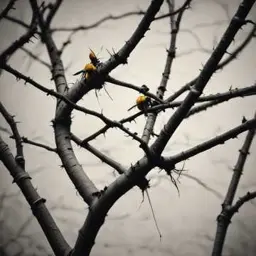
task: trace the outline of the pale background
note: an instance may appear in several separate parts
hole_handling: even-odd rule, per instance
[[[119,200],[111,210],[97,238],[91,255],[173,255],[177,256],[190,255],[210,255],[216,227],[216,218],[232,174],[231,169],[235,164],[245,133],[236,139],[187,161],[184,168],[192,175],[208,186],[208,191],[194,180],[181,176],[179,187],[181,196],[163,172],[159,174],[157,170],[150,173],[152,187],[150,191],[151,198],[163,237],[161,243],[155,228],[147,198],[140,208],[142,196],[139,190],[135,188]],[[209,55],[196,49],[203,47],[211,50],[224,31],[228,20],[237,8],[239,1],[205,1],[195,0],[192,5],[192,9],[185,13],[177,43],[177,57],[174,63],[166,94],[170,94],[198,75],[199,70],[206,61]],[[53,153],[30,146],[25,146],[26,167],[41,196],[47,199],[46,205],[50,208],[56,221],[67,240],[73,246],[80,228],[86,216],[86,207],[60,165],[60,159]],[[54,146],[54,136],[50,121],[54,116],[55,100],[22,81],[18,81],[11,75],[4,72],[0,80],[0,98],[10,113],[16,115],[16,120],[21,122],[18,126],[22,135],[34,140]],[[240,124],[244,114],[248,119],[253,117],[256,105],[255,96],[244,99],[236,99],[213,108],[183,122],[168,145],[164,155],[178,152]],[[169,18],[153,23],[150,30],[131,55],[126,66],[121,66],[111,73],[115,77],[138,85],[147,84],[154,93],[160,82],[166,56],[165,48],[169,46]],[[109,56],[107,50],[118,50],[130,36],[141,19],[140,15],[119,20],[107,22],[95,29],[77,33],[63,55],[64,66],[68,68],[66,76],[70,85],[76,78],[71,75],[81,69],[88,60],[89,46],[105,61]],[[128,1],[112,0],[76,1],[64,1],[53,22],[54,26],[63,26],[88,25],[109,14],[119,14],[133,10],[146,9],[150,1]],[[225,92],[230,86],[237,87],[251,86],[255,81],[256,61],[256,44],[254,39],[243,53],[223,71],[214,75],[206,88],[205,93]],[[247,203],[234,218],[229,230],[224,255],[255,255],[256,203]],[[98,93],[100,106],[93,91],[84,97],[80,104],[100,112],[102,107],[106,116],[118,120],[131,114],[126,110],[134,103],[137,93],[131,90],[107,84],[106,87],[113,100],[109,98],[103,89]],[[110,156],[128,166],[143,155],[135,142],[114,128],[104,136],[99,137],[92,144]],[[31,211],[21,194],[20,195],[6,200],[0,212],[3,228],[0,232],[0,242],[14,236],[30,215]],[[96,157],[74,145],[76,154],[85,170],[100,189],[114,180],[113,170],[99,161]],[[48,88],[54,88],[50,72],[44,67],[30,60],[23,51],[19,51],[11,60],[10,64]],[[32,219],[24,230],[19,241],[28,248],[24,255],[44,255],[41,245],[51,254],[51,250],[36,220]],[[72,131],[82,139],[104,125],[95,118],[74,111],[73,118]],[[256,145],[254,140],[236,198],[256,188],[255,162]],[[8,22],[0,22],[1,51],[24,32],[23,28]],[[0,193],[12,194],[18,191],[5,167],[1,164],[0,177]],[[17,1],[16,10],[11,15],[30,22],[30,9],[25,0]],[[35,39],[25,46],[39,55],[44,61],[49,61],[45,48]],[[141,134],[145,120],[143,116],[134,123],[125,126]],[[168,119],[173,110],[160,114],[155,131],[156,133]],[[229,49],[233,49],[245,36],[251,27],[248,26],[237,35],[235,43]],[[68,33],[57,33],[54,38],[59,46],[67,37]],[[0,134],[10,146],[14,153],[14,144],[4,132]],[[168,7],[164,4],[160,13],[165,13]],[[255,5],[250,17],[256,17]],[[8,1],[1,1],[1,10]],[[1,116],[1,126],[7,127]],[[191,31],[201,39],[199,43]],[[19,249],[12,245],[13,253]]]

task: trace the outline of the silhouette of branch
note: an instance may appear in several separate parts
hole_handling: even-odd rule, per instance
[[[71,142],[69,138],[70,131],[71,119],[70,113],[73,108],[73,105],[72,107],[64,101],[58,100],[56,112],[54,121],[53,126],[55,134],[55,138],[57,149],[58,154],[66,171],[74,185],[77,190],[85,202],[89,205],[93,203],[95,196],[93,195],[99,191],[94,184],[86,174],[81,165],[78,161],[74,153]],[[64,95],[68,90],[67,83],[64,72],[64,67],[61,59],[56,45],[54,41],[50,32],[50,28],[46,26],[42,13],[39,8],[36,0],[30,0],[31,7],[38,19],[41,30],[41,37],[47,48],[52,67],[52,75],[55,85],[57,93]],[[67,111],[64,107],[69,106]]]
[[[126,64],[127,62],[128,57],[138,44],[145,35],[145,34],[149,29],[150,25],[154,19],[155,16],[158,12],[163,2],[163,0],[152,0],[145,14],[132,35],[128,41],[126,41],[125,45],[116,53],[113,54],[108,61],[107,61],[101,65],[98,71],[101,74],[107,74],[121,64]]]
[[[23,35],[17,40],[11,44],[8,48],[1,53],[0,58],[0,68],[2,68],[3,64],[8,60],[9,56],[11,56],[16,51],[24,45],[24,44],[29,42],[31,38],[32,37],[34,36],[37,30],[36,16],[33,14],[32,16],[31,23],[27,32]]]
[[[103,162],[107,164],[113,168],[120,174],[121,174],[125,173],[126,169],[126,168],[119,163],[109,157],[88,143],[84,144],[82,142],[78,137],[71,133],[71,140],[72,140],[78,145],[84,148],[90,152],[98,158]]]
[[[19,187],[30,206],[34,215],[37,219],[49,242],[56,256],[57,255],[68,255],[71,249],[61,233],[45,205],[45,199],[40,197],[37,191],[34,187],[31,182],[31,178],[27,172],[17,164],[7,144],[0,138],[0,159],[3,163],[12,176],[14,180],[13,180]]]
[[[234,213],[238,211],[238,210],[244,203],[253,198],[256,197],[256,192],[252,193],[249,193],[239,200],[232,206],[233,201],[237,190],[241,175],[242,175],[245,163],[255,134],[255,125],[252,130],[251,128],[248,132],[243,145],[240,151],[240,153],[236,164],[234,170],[229,186],[226,196],[222,205],[222,210],[220,214],[217,219],[217,228],[214,243],[212,254],[214,256],[221,255],[228,227],[232,217]],[[256,113],[254,117],[256,119]]]
[[[71,140],[72,140],[78,145],[86,149],[101,160],[103,162],[104,162],[115,169],[120,175],[126,172],[127,170],[126,168],[116,161],[109,157],[104,154],[88,143],[83,143],[83,141],[78,138],[78,137],[71,133]],[[147,179],[145,178],[144,178],[138,183],[138,187],[143,191],[148,187],[149,187],[149,183]]]
[[[169,48],[167,51],[167,56],[166,61],[162,75],[162,78],[156,94],[158,98],[162,100],[164,96],[171,71],[172,64],[176,55],[176,43],[181,21],[185,8],[183,9],[179,13],[176,20],[175,16],[170,16],[170,25],[171,35]],[[142,139],[147,143],[149,143],[150,137],[153,133],[155,123],[159,112],[150,112],[148,115],[146,123],[143,130]],[[167,3],[169,8],[169,12],[172,13],[174,10],[174,1],[170,1],[168,0]],[[186,6],[192,1],[185,1]]]
[[[245,203],[255,198],[256,198],[256,191],[252,192],[249,192],[238,200],[237,201],[233,206],[231,206],[229,210],[232,215],[234,215],[243,205]]]
[[[46,27],[49,27],[51,22],[54,17],[54,16],[59,8],[63,1],[64,0],[56,0],[56,2],[55,3],[51,5],[51,8],[49,13],[46,19],[45,24]]]
[[[255,127],[256,125],[256,118],[246,121],[240,125],[207,141],[200,144],[180,153],[170,157],[164,157],[163,160],[163,165],[166,166],[173,167],[175,164],[185,160],[196,155],[206,151],[218,145],[223,144],[228,140],[234,138],[236,138],[239,134],[244,132]]]
[[[202,187],[206,190],[213,194],[214,195],[219,199],[222,199],[223,197],[220,192],[219,192],[216,190],[212,188],[206,183],[204,182],[200,179],[196,177],[186,173],[181,173],[182,176],[184,176],[189,179],[193,180]]]
[[[139,10],[141,11],[133,11],[118,15],[109,15],[100,19],[100,20],[95,22],[90,25],[85,26],[81,25],[73,27],[68,28],[66,27],[59,27],[51,29],[52,32],[71,32],[75,33],[79,31],[88,30],[95,28],[99,26],[107,21],[114,20],[116,20],[132,16],[145,15],[145,11]]]
[[[245,20],[246,17],[253,5],[256,0],[252,0],[248,1],[243,1],[240,5],[236,13],[233,17],[228,27],[222,37],[219,43],[211,56],[206,63],[199,76],[195,84],[186,97],[183,102],[181,106],[176,110],[162,130],[151,147],[159,156],[163,151],[166,145],[180,124],[184,119],[187,115],[192,106],[193,106],[203,91],[208,82],[215,71],[219,63],[236,34],[241,27],[247,23]]]
[[[252,84],[254,85],[242,88],[237,88],[231,89],[231,88],[227,91],[223,93],[212,94],[210,95],[205,96],[201,96],[197,99],[196,103],[202,103],[200,102],[210,101],[204,105],[202,104],[201,106],[197,106],[191,109],[188,115],[189,116],[196,113],[201,112],[198,110],[202,108],[207,109],[202,106],[211,106],[219,104],[234,98],[241,97],[252,96],[256,94],[256,84]],[[173,101],[173,102],[162,104],[160,104],[148,109],[149,113],[150,111],[163,110],[169,108],[173,108],[178,107],[184,102],[182,101]]]
[[[7,65],[4,65],[4,70],[5,70],[11,73],[17,77],[24,80],[47,94],[55,97],[62,100],[69,105],[73,107],[72,108],[87,114],[97,117],[103,121],[106,125],[108,128],[113,127],[117,127],[126,133],[134,139],[140,143],[142,149],[148,154],[148,148],[145,144],[136,134],[131,132],[120,123],[115,121],[113,121],[106,117],[102,114],[95,112],[97,111],[90,110],[75,104],[66,97],[61,94],[54,91],[46,88],[42,86],[33,80],[31,78],[27,77],[21,73]],[[56,119],[53,121],[55,126],[56,123]],[[83,143],[87,143],[86,139],[85,141],[84,139]]]
[[[23,51],[29,56],[36,61],[43,65],[49,69],[51,69],[51,65],[50,64],[46,62],[41,59],[35,54],[23,47],[19,48]]]
[[[41,143],[35,142],[31,140],[26,137],[22,137],[22,142],[26,144],[32,145],[37,147],[45,149],[51,152],[57,153],[57,149]]]
[[[251,41],[256,31],[256,25],[254,25],[252,29],[248,35],[245,39],[235,50],[231,52],[227,58],[218,64],[215,70],[216,71],[223,68],[236,58]],[[172,95],[167,98],[166,101],[167,102],[171,102],[177,98],[186,91],[197,82],[198,77],[197,77],[192,80],[179,89],[179,90]]]
[[[0,14],[0,21],[6,16],[11,9],[14,9],[14,7],[13,7],[15,3],[17,0],[10,0],[6,7],[4,9]]]
[[[18,164],[23,168],[25,167],[25,160],[23,151],[22,140],[17,127],[17,123],[15,122],[14,117],[9,114],[7,110],[1,102],[0,103],[0,113],[2,114],[6,121],[9,125],[12,131],[14,140],[15,140],[16,146],[16,155],[15,159]]]
[[[65,96],[59,93],[54,91],[55,90],[48,89],[38,83],[29,77],[28,77],[24,75],[20,72],[6,64],[4,64],[3,69],[12,74],[17,78],[25,81],[25,83],[28,83],[32,85],[36,88],[46,93],[47,97],[49,95],[54,96],[54,97],[63,101],[67,104],[71,106],[72,108],[87,114],[100,118],[103,122],[107,124],[110,124],[114,121],[112,121],[103,115],[92,110],[90,110],[75,104],[69,99]]]
[[[5,16],[5,19],[9,21],[19,25],[23,27],[23,28],[30,29],[30,25],[25,23],[25,22],[14,17],[8,16],[9,15]]]
[[[118,15],[113,15],[111,14],[104,17],[94,23],[90,24],[92,25],[82,26],[83,25],[68,28],[66,27],[59,27],[51,29],[52,32],[74,32],[92,29],[97,27],[106,22],[112,20],[117,20],[132,16],[138,16],[145,15],[146,13],[146,11],[140,10],[138,11],[132,11],[128,12]],[[181,7],[174,11],[160,16],[155,18],[154,19],[154,20],[158,20],[172,16],[173,16],[186,9],[191,1],[188,0],[184,2],[184,3]]]
[[[154,20],[159,20],[169,17],[173,16],[182,12],[183,12],[190,7],[190,4],[192,0],[186,0],[182,6],[176,10],[173,11],[169,11],[169,13],[156,17]]]
[[[159,103],[164,103],[164,101],[159,98],[155,95],[149,92],[145,91],[146,90],[142,87],[140,87],[133,85],[134,84],[124,82],[109,76],[106,78],[106,82],[107,82],[124,87],[132,89],[137,91],[151,98],[156,100]]]
[[[219,93],[211,95],[203,96],[199,97],[196,103],[201,102],[203,102],[209,100],[210,102],[205,103],[198,106],[193,107],[189,112],[186,117],[187,118],[208,108],[238,97],[244,97],[254,95],[256,94],[256,84],[253,85],[248,87],[240,88],[235,88],[223,93]],[[162,104],[157,105],[152,107],[148,109],[148,113],[163,110],[170,108],[172,108],[179,107],[182,103],[184,101],[173,101],[173,102]],[[88,142],[94,139],[100,135],[105,133],[110,127],[106,125],[104,127],[100,129],[96,132],[84,139],[85,142]],[[144,114],[143,110],[138,112],[128,117],[119,120],[119,123],[123,124],[125,123],[134,121],[136,118]]]

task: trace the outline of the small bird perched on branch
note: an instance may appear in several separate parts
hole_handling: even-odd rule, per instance
[[[138,109],[144,112],[145,116],[147,116],[147,112],[148,108],[152,106],[152,102],[150,98],[144,95],[139,95],[141,96],[138,96],[136,100],[136,104],[134,105],[130,108],[127,110],[130,111],[132,109],[137,106]]]
[[[91,61],[91,63],[87,63],[82,70],[79,71],[74,74],[75,75],[73,76],[78,75],[82,73],[83,74],[85,79],[88,80],[95,71],[96,73],[97,67],[98,64],[99,66],[100,62],[98,58],[97,58],[95,53],[91,50],[90,51],[89,57]]]
[[[75,73],[74,76],[82,73],[87,81],[90,77],[97,69],[92,63],[89,63],[85,65],[85,67],[81,70]]]

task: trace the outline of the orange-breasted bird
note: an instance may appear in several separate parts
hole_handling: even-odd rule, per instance
[[[141,96],[138,96],[136,100],[136,104],[134,105],[130,108],[127,110],[129,111],[135,107],[136,107],[140,110],[144,112],[145,116],[147,116],[147,110],[152,104],[152,102],[150,98],[144,95],[139,95]]]
[[[90,77],[97,69],[92,63],[89,63],[85,65],[83,69],[75,73],[74,76],[82,73],[87,81]]]
[[[95,53],[90,49],[89,60],[90,58],[91,63],[86,64],[83,69],[75,73],[74,75],[78,75],[82,73],[87,81],[93,73],[97,70],[97,66],[100,62],[98,58],[97,58]]]

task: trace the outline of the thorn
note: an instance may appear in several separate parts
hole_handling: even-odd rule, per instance
[[[160,239],[161,242],[162,235],[158,225],[157,222],[156,218],[152,204],[149,194],[148,189],[145,189],[146,194],[148,199],[151,210],[155,225],[159,235]]]
[[[247,122],[247,120],[243,115],[242,122],[243,123]]]

